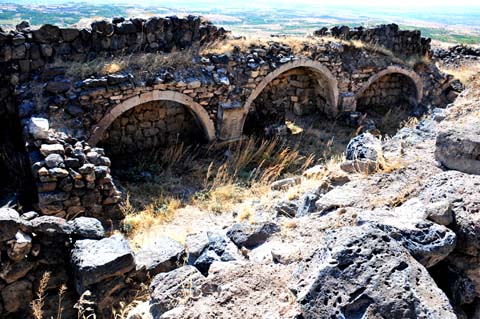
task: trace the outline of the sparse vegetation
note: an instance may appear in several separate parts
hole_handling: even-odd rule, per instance
[[[180,68],[185,68],[193,64],[195,48],[191,48],[186,50],[178,50],[168,53],[136,53],[123,55],[119,55],[115,57],[98,57],[92,61],[84,62],[58,62],[52,66],[66,68],[65,75],[72,79],[85,79],[94,76],[102,76],[116,73],[124,71],[132,74],[137,78],[144,78],[145,76],[154,74],[163,68],[171,67]]]
[[[463,63],[457,66],[450,66],[441,64],[438,64],[439,69],[443,72],[452,75],[456,79],[460,80],[464,84],[468,84],[473,80],[474,76],[480,73],[480,62],[476,61],[471,61],[473,62]]]
[[[31,302],[32,313],[35,319],[43,319],[44,311],[43,309],[44,305],[44,301],[46,288],[50,279],[50,272],[45,272],[42,276],[36,294],[37,298]]]

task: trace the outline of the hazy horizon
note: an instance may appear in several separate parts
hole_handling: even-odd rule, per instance
[[[403,28],[418,28],[426,35],[442,41],[451,42],[480,43],[480,2],[469,0],[459,0],[453,5],[447,0],[427,0],[422,2],[411,0],[406,0],[400,5],[386,4],[379,0],[375,0],[360,4],[356,1],[346,0],[323,2],[307,0],[288,1],[284,0],[269,0],[252,2],[245,5],[244,1],[236,0],[225,2],[220,2],[213,0],[201,0],[191,1],[183,0],[165,1],[159,0],[147,1],[141,0],[134,3],[128,0],[42,0],[38,1],[24,0],[0,0],[0,25],[11,26],[25,19],[35,24],[54,23],[62,25],[71,25],[90,18],[110,18],[116,15],[122,15],[126,17],[141,16],[146,17],[156,15],[160,16],[192,14],[205,16],[214,23],[241,34],[304,34],[325,26],[329,27],[334,25],[367,26],[384,23],[397,23]]]

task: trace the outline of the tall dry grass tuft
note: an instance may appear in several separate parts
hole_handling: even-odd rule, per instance
[[[237,204],[248,197],[259,196],[269,191],[269,184],[285,175],[302,173],[314,160],[314,155],[303,156],[298,149],[292,147],[284,140],[280,138],[266,139],[259,139],[252,136],[230,145],[225,152],[227,158],[219,163],[212,162],[208,168],[204,182],[204,190],[196,194],[194,198],[194,204],[204,209],[215,212],[223,212],[231,210]]]
[[[31,302],[32,313],[35,319],[43,319],[44,312],[43,310],[45,294],[46,288],[50,279],[51,273],[49,272],[45,272],[42,276],[41,280],[40,281],[38,289],[36,293],[37,298]]]

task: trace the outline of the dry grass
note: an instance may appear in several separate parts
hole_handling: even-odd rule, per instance
[[[84,62],[58,62],[53,66],[62,67],[66,67],[65,73],[67,77],[74,79],[85,79],[94,76],[102,76],[117,73],[123,71],[131,73],[137,77],[142,77],[143,75],[154,74],[163,68],[170,67],[174,67],[178,69],[192,66],[195,53],[197,50],[192,48],[187,50],[179,51],[173,51],[169,53],[137,53],[126,55],[121,55],[117,57],[98,57],[92,61]]]
[[[243,53],[247,52],[251,49],[261,47],[266,48],[272,43],[278,43],[290,47],[295,55],[306,51],[309,47],[321,44],[321,40],[314,37],[287,36],[285,37],[261,37],[249,38],[243,37],[239,39],[228,39],[213,43],[207,46],[200,51],[201,55],[220,54],[225,54],[230,55],[236,50],[237,50]]]
[[[235,50],[240,50],[241,52],[245,52],[254,47],[260,47],[266,44],[266,40],[259,38],[247,38],[243,37],[239,39],[227,39],[220,41],[218,41],[204,47],[200,52],[201,55],[220,54],[231,54]]]
[[[42,319],[44,314],[43,308],[46,288],[50,279],[51,274],[49,273],[51,272],[45,272],[42,276],[36,294],[37,298],[31,302],[32,313],[35,319]]]
[[[459,66],[451,67],[453,66],[447,66],[442,64],[438,64],[437,67],[443,72],[452,75],[456,79],[460,80],[465,86],[470,83],[474,80],[474,76],[480,73],[480,62],[476,61],[472,62],[465,63]]]

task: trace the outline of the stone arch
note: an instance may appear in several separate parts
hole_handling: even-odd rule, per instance
[[[331,108],[331,115],[336,115],[338,111],[338,101],[339,97],[338,82],[329,69],[319,62],[310,59],[302,58],[284,64],[270,73],[260,82],[249,96],[246,101],[243,108],[243,115],[240,128],[243,130],[248,113],[251,108],[254,101],[271,82],[282,74],[291,70],[298,68],[304,68],[317,75],[318,76],[317,81],[326,81],[328,95],[326,98]]]
[[[360,89],[355,95],[357,101],[367,89],[374,83],[383,77],[390,74],[400,74],[405,76],[410,79],[415,88],[416,92],[416,104],[420,103],[423,97],[423,82],[420,76],[416,72],[409,70],[396,66],[390,66],[385,69],[371,76],[368,80]]]
[[[115,106],[93,127],[92,132],[88,141],[90,145],[95,146],[100,140],[105,132],[113,122],[114,120],[127,111],[135,107],[149,102],[160,101],[170,101],[180,103],[190,110],[198,123],[203,130],[206,138],[210,142],[215,140],[215,127],[206,110],[199,104],[190,97],[182,93],[174,91],[168,91],[154,90],[130,98]]]

